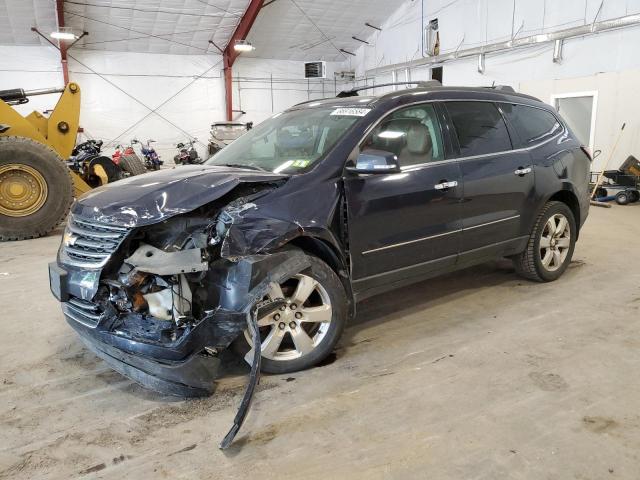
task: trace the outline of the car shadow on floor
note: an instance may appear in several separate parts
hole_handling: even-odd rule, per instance
[[[461,300],[464,296],[474,293],[480,288],[494,287],[507,283],[518,285],[529,282],[515,275],[511,261],[507,259],[500,259],[465,269],[417,283],[364,300],[357,305],[357,314],[347,327],[340,344],[346,346],[350,344],[354,336],[364,329],[379,324],[393,321],[419,311],[426,311],[439,305]]]

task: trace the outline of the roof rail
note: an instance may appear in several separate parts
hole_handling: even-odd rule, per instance
[[[491,85],[493,86],[485,87],[486,88],[490,88],[495,90],[502,91],[510,93],[517,93],[513,87],[508,85]]]
[[[402,85],[416,85],[416,88],[438,87],[442,86],[440,82],[436,80],[430,80],[426,81],[420,81],[398,82],[387,83],[383,84],[371,85],[361,87],[357,87],[350,90],[342,91],[336,96],[339,98],[357,96],[359,91],[382,87]]]

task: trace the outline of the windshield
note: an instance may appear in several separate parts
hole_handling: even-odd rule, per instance
[[[281,113],[263,122],[229,145],[205,162],[209,165],[232,166],[250,168],[278,173],[294,174],[299,173],[320,160],[358,119],[370,111],[370,108],[329,106],[317,108],[296,110]]]

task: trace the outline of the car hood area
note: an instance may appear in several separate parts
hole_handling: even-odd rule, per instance
[[[73,213],[98,222],[127,227],[138,227],[153,224],[168,218],[191,211],[221,197],[243,183],[270,183],[284,180],[287,175],[236,168],[204,165],[194,165],[169,169],[130,178],[92,190],[80,198],[73,207]]]

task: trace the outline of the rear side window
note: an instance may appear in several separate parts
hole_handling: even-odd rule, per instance
[[[446,102],[448,111],[456,131],[462,156],[470,156],[494,153],[510,150],[512,146],[508,132],[502,116],[495,105],[489,102]]]
[[[537,143],[545,140],[554,136],[562,130],[562,126],[554,115],[546,110],[522,105],[512,104],[499,104],[507,119],[516,131],[525,146]]]

